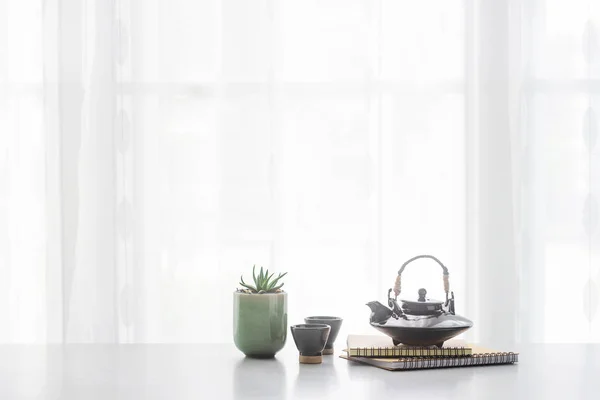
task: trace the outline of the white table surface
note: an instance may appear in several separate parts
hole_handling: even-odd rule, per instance
[[[600,345],[524,345],[513,350],[520,352],[520,363],[514,365],[392,372],[349,362],[335,355],[326,357],[321,365],[299,365],[294,344],[289,342],[274,360],[248,360],[231,344],[159,345],[68,345],[64,346],[0,345],[0,400],[23,399],[101,400],[124,399],[283,399],[287,398],[372,399],[435,399],[440,398],[463,399],[600,399]]]

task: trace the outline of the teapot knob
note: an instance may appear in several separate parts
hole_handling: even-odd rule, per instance
[[[427,293],[426,289],[422,288],[418,290],[418,294],[419,296],[418,301],[420,302],[424,302],[426,301],[426,297],[425,297]]]

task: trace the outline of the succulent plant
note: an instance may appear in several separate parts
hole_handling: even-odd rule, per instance
[[[256,294],[271,293],[277,293],[282,291],[281,288],[285,283],[280,283],[280,279],[284,277],[288,273],[286,272],[282,274],[280,272],[277,277],[272,280],[274,273],[269,274],[268,268],[265,272],[262,266],[258,275],[256,275],[255,270],[256,266],[254,264],[253,269],[253,274],[254,286],[250,284],[245,283],[242,275],[240,278],[240,285],[244,287],[241,291],[248,293]]]

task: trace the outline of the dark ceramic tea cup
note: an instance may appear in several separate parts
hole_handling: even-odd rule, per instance
[[[330,326],[326,324],[298,324],[290,327],[293,338],[300,355],[299,361],[302,363],[317,364],[322,362],[322,353],[325,346],[331,330]]]
[[[327,316],[311,316],[305,318],[305,324],[325,324],[330,325],[331,329],[327,342],[323,351],[323,355],[330,355],[334,353],[333,346],[338,334],[343,321],[343,319],[339,317]]]

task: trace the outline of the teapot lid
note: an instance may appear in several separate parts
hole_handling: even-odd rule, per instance
[[[418,291],[419,298],[416,301],[412,300],[401,300],[402,304],[402,309],[404,313],[414,315],[426,315],[435,314],[439,312],[443,311],[442,306],[444,303],[443,301],[432,299],[426,297],[427,293],[426,289],[422,288]]]

